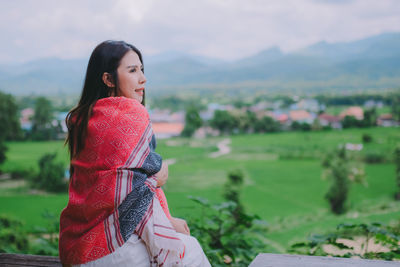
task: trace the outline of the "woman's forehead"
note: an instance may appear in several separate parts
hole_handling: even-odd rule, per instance
[[[141,66],[142,65],[138,55],[133,51],[131,50],[127,52],[121,60],[120,65],[126,66],[133,65]]]

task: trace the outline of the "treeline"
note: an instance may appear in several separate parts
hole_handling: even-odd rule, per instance
[[[210,121],[204,122],[199,115],[199,110],[194,107],[191,107],[186,110],[185,123],[185,128],[183,129],[182,136],[191,137],[196,131],[196,130],[202,126],[208,126],[219,131],[220,134],[229,134],[252,133],[256,133],[277,132],[281,130],[281,124],[268,116],[263,116],[262,118],[258,118],[255,113],[248,110],[243,113],[238,113],[234,114],[225,110],[216,110],[213,117]]]
[[[311,123],[293,121],[289,124],[281,124],[280,122],[269,116],[264,116],[260,118],[254,112],[247,110],[244,112],[221,110],[216,110],[212,119],[208,121],[203,121],[199,115],[199,110],[194,107],[190,107],[186,112],[185,121],[185,127],[182,133],[182,136],[190,137],[202,126],[208,126],[219,131],[219,134],[226,135],[235,134],[258,133],[270,133],[282,131],[309,131],[332,130],[331,126],[322,126],[317,118]],[[345,116],[342,122],[342,128],[364,128],[376,126],[378,115],[375,108],[364,110],[364,117],[361,121],[352,116]]]
[[[400,93],[392,93],[390,94],[360,94],[341,96],[332,96],[320,95],[315,97],[315,99],[322,103],[326,105],[333,106],[343,106],[362,105],[366,102],[371,100],[377,102],[381,102],[385,105],[392,105],[394,99],[400,96]]]
[[[21,129],[19,117],[19,108],[14,96],[0,92],[0,165],[6,160],[7,147],[5,141],[25,140],[49,140],[56,139],[58,134],[61,132],[61,124],[54,119],[54,109],[50,101],[42,96],[35,99],[34,110],[34,114],[32,118],[32,128],[28,130]],[[30,182],[31,187],[52,192],[65,192],[67,188],[67,184],[64,180],[65,168],[63,164],[56,161],[56,154],[45,154],[39,161],[39,174],[27,169],[21,170],[13,170],[11,173],[11,178],[25,178]]]
[[[43,140],[52,140],[59,139],[59,134],[62,133],[62,129],[61,122],[56,120],[54,116],[56,109],[50,100],[44,97],[27,97],[23,98],[23,104],[15,99],[12,95],[3,93],[0,90],[0,129],[3,141],[24,140],[34,140],[38,141]],[[28,119],[32,122],[31,127],[23,129],[20,122],[20,109],[33,106],[33,115]],[[26,105],[28,101],[29,106]]]

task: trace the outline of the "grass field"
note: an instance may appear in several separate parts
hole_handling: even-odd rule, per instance
[[[334,229],[336,225],[342,222],[368,222],[377,221],[388,223],[400,219],[400,205],[393,200],[393,195],[396,190],[395,175],[395,166],[390,160],[395,146],[400,143],[400,131],[395,128],[373,128],[369,129],[354,129],[338,131],[297,133],[289,132],[272,134],[231,136],[231,153],[217,158],[207,157],[211,152],[216,151],[216,144],[224,138],[194,140],[179,138],[159,141],[157,151],[166,159],[174,158],[177,162],[169,167],[169,179],[165,188],[170,208],[174,216],[180,216],[186,218],[199,218],[201,209],[188,199],[188,195],[199,196],[215,201],[221,200],[221,193],[228,171],[239,168],[245,173],[245,184],[242,194],[242,200],[247,210],[258,215],[268,223],[270,229],[265,234],[265,240],[269,245],[269,252],[284,252],[291,243],[305,239],[311,233],[322,233]],[[380,153],[386,157],[386,163],[366,165],[367,186],[352,184],[348,204],[349,210],[345,215],[337,216],[330,213],[328,203],[323,199],[331,181],[321,179],[321,157],[339,145],[346,143],[360,143],[363,133],[367,133],[373,137],[373,141],[365,145],[360,154],[373,152]],[[40,195],[30,194],[28,189],[4,189],[0,190],[0,214],[7,214],[23,220],[28,230],[37,225],[42,225],[47,222],[39,215],[46,210],[59,214],[67,202],[67,194],[51,195]],[[0,167],[4,170],[29,167],[35,168],[37,160],[43,153],[56,151],[60,160],[68,164],[68,156],[61,142],[46,142],[42,143],[9,143],[8,160]]]

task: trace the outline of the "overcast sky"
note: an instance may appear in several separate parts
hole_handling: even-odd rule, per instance
[[[229,60],[245,57],[274,46],[278,46],[285,52],[292,51],[320,41],[335,42],[351,41],[386,32],[400,32],[400,0],[216,0],[95,0],[91,1],[19,0],[3,1],[0,11],[1,40],[0,47],[0,63],[21,62],[47,57],[74,58],[87,58],[98,43],[107,39],[122,39],[135,45],[146,54],[155,54],[172,50]]]

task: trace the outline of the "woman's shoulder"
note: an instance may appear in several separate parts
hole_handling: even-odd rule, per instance
[[[121,113],[119,112],[126,113],[143,113],[144,115],[148,114],[146,109],[140,102],[135,99],[128,98],[124,97],[108,97],[98,100],[95,105],[93,109],[100,111],[108,113]]]

